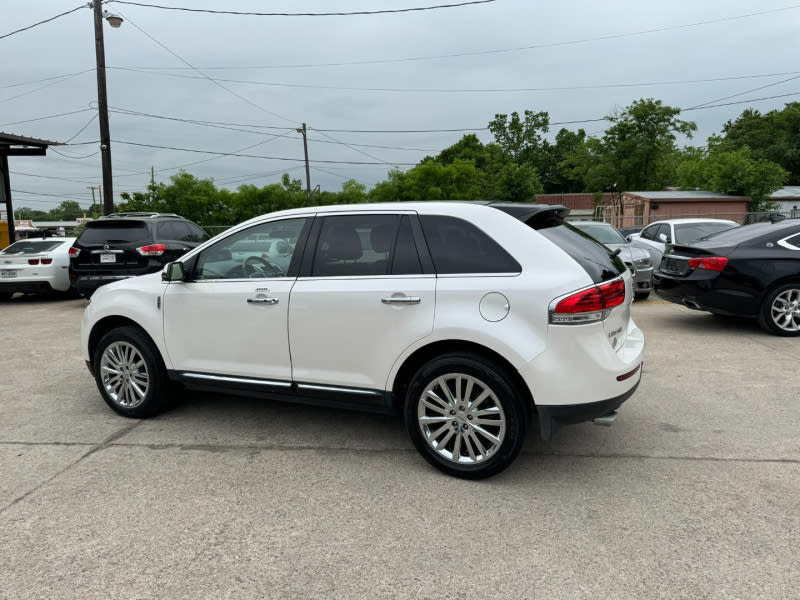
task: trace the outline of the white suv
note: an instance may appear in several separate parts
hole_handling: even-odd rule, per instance
[[[412,441],[429,463],[454,476],[475,479],[491,476],[509,465],[521,449],[530,417],[535,416],[544,440],[561,424],[590,420],[609,423],[640,382],[645,337],[629,316],[633,294],[630,272],[614,253],[564,222],[568,208],[547,205],[455,202],[424,202],[302,208],[267,214],[238,225],[167,265],[163,271],[104,286],[95,293],[82,318],[83,355],[105,401],[119,414],[137,418],[151,416],[169,407],[172,385],[274,399],[403,414]],[[271,240],[291,240],[291,253]],[[246,253],[233,252],[247,240]],[[254,247],[263,239],[263,252]]]

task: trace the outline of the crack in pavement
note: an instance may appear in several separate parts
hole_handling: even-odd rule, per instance
[[[0,515],[2,515],[8,510],[80,463],[88,457],[100,450],[113,444],[113,442],[130,432],[143,422],[139,420],[117,431],[98,444],[91,445],[91,448],[62,469],[53,475],[32,488],[20,496],[14,499],[8,504],[0,508]],[[73,445],[71,444],[52,444],[30,443],[16,444],[26,446],[48,445]],[[0,442],[3,445],[9,445],[12,443],[6,442]],[[84,444],[73,444],[76,446]]]

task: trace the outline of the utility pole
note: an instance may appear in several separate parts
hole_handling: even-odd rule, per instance
[[[103,213],[107,215],[113,213],[113,198],[110,133],[109,129],[108,108],[103,30],[103,16],[101,0],[94,0],[92,6],[94,13],[94,21],[96,56],[96,66],[100,133],[100,143],[102,166]]]
[[[95,195],[95,191],[96,187],[94,186],[87,186],[87,188],[92,190],[92,194],[93,198],[92,206],[94,207],[96,203]]]
[[[307,130],[306,123],[302,123],[302,127],[295,130],[303,135],[305,162],[306,177],[307,185],[306,190],[307,198],[310,202],[311,195],[310,174],[308,151],[307,142]]]

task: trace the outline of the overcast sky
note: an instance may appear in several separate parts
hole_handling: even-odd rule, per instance
[[[454,144],[467,132],[380,133],[374,130],[472,130],[486,143],[492,139],[485,127],[497,112],[548,111],[552,123],[588,120],[564,126],[601,136],[606,122],[590,122],[648,96],[682,109],[704,104],[746,103],[687,111],[681,117],[699,125],[693,144],[700,145],[749,106],[765,112],[800,99],[800,5],[787,0],[498,0],[487,3],[406,13],[353,16],[245,16],[181,12],[108,1],[106,9],[126,19],[119,29],[104,27],[115,195],[145,188],[153,166],[157,181],[166,181],[180,168],[232,190],[245,183],[262,186],[277,182],[284,171],[304,181],[302,137],[295,130],[307,122],[312,186],[335,191],[350,177],[372,188],[394,166],[405,168]],[[79,145],[51,148],[45,157],[10,157],[13,206],[47,210],[70,198],[88,207],[101,177],[92,11],[87,7],[0,41],[0,131]],[[459,3],[450,0],[142,0],[164,6],[259,12],[343,12],[399,9]],[[2,1],[1,36],[82,5],[78,0]],[[135,144],[270,157],[260,158],[226,156],[140,146]],[[127,113],[228,124],[215,127]],[[315,130],[373,130],[365,133]]]

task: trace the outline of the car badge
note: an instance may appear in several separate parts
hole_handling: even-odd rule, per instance
[[[104,243],[104,248],[102,249],[106,250],[109,250],[110,248],[109,244],[107,242],[105,245]]]

